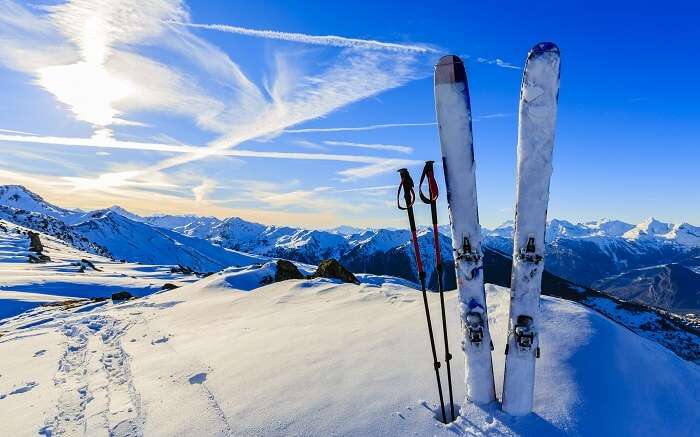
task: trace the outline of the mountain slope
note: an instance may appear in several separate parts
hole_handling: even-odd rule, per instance
[[[370,286],[343,285],[323,280],[281,282],[251,292],[236,292],[236,281],[217,274],[189,286],[119,305],[110,304],[87,311],[56,311],[46,323],[34,324],[48,315],[28,315],[11,323],[0,341],[0,403],[0,421],[8,435],[64,434],[71,435],[234,435],[257,436],[316,435],[370,436],[425,435],[447,436],[476,435],[694,435],[700,432],[696,411],[700,410],[700,368],[582,306],[550,297],[542,298],[542,355],[537,367],[534,415],[514,419],[501,413],[497,403],[482,407],[465,403],[460,420],[447,427],[435,421],[436,397],[419,292],[396,285]],[[503,350],[507,327],[508,289],[488,286],[488,302],[495,345],[494,362],[498,393],[502,384]],[[455,347],[455,399],[464,399],[462,356]],[[450,332],[459,333],[455,292],[449,292],[447,299]],[[429,295],[433,311],[438,312],[438,295]]]
[[[130,220],[112,211],[108,211],[94,214],[90,219],[75,226],[76,231],[101,245],[108,247],[113,256],[120,259],[153,264],[183,265],[199,272],[208,272],[217,271],[229,266],[249,265],[265,261],[263,258],[230,250],[214,245],[208,241],[188,236],[169,230]]]
[[[670,309],[671,311],[682,312],[689,311],[700,307],[700,274],[680,264],[668,264],[632,270],[619,275],[601,280],[594,283],[592,287],[626,300],[631,300],[658,307]]]
[[[0,205],[0,219],[4,220],[8,222],[52,236],[75,248],[91,253],[106,256],[111,256],[108,249],[91,241],[61,220],[41,213],[18,209]]]
[[[70,221],[70,218],[78,216],[80,213],[59,207],[44,200],[42,197],[20,185],[0,185],[0,205],[32,212],[36,212],[58,219],[65,221]]]

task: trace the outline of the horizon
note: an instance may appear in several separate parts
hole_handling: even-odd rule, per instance
[[[511,5],[505,13],[502,8],[456,4],[438,9],[410,3],[401,8],[374,4],[350,8],[325,2],[299,9],[287,4],[264,5],[235,2],[219,5],[176,2],[126,1],[111,9],[93,4],[0,1],[0,86],[4,93],[0,139],[6,158],[0,166],[0,184],[20,184],[61,207],[91,210],[117,205],[142,216],[156,213],[240,218],[260,223],[324,229],[340,226],[405,228],[405,216],[395,208],[396,169],[408,166],[416,180],[424,159],[440,160],[432,90],[432,68],[440,54],[455,53],[465,58],[472,101],[481,225],[489,230],[513,218],[518,98],[522,61],[536,41],[552,40],[562,48],[562,71],[549,216],[580,224],[607,216],[635,225],[652,216],[668,223],[700,223],[700,175],[696,172],[699,110],[693,103],[700,94],[694,74],[698,62],[691,56],[693,40],[700,39],[694,17],[683,3],[659,10],[651,3],[635,3],[639,13],[629,18],[626,5],[596,2],[585,5]],[[440,25],[455,16],[469,18],[457,33]],[[445,196],[438,198],[441,224],[449,224]],[[417,209],[418,222],[428,224],[427,208]],[[650,61],[648,53],[663,53],[668,62]],[[577,31],[582,26],[596,30],[594,35]],[[123,13],[131,6],[141,14]],[[441,169],[435,172],[443,188]]]
[[[0,188],[11,186],[22,188],[38,196],[43,200],[54,206],[71,211],[88,213],[101,210],[109,210],[115,208],[123,209],[128,213],[137,215],[142,218],[162,216],[177,216],[186,217],[209,218],[213,217],[220,220],[235,219],[240,219],[259,224],[269,226],[289,226],[289,224],[283,223],[274,223],[258,222],[237,216],[210,216],[198,215],[193,213],[181,214],[172,214],[158,213],[143,215],[117,204],[113,204],[105,207],[97,208],[74,208],[54,203],[47,199],[40,193],[35,192],[21,185],[0,185]],[[653,221],[674,226],[679,226],[685,224],[696,227],[700,227],[688,222],[674,222],[658,218],[658,216],[650,215],[637,222],[629,222],[612,217],[604,217],[592,219],[576,220],[576,221],[560,217],[547,217],[547,226],[553,221],[563,221],[576,226],[617,221],[633,226],[637,227],[648,222]],[[314,228],[310,227],[307,228],[299,227],[300,229],[329,231],[344,227],[348,227],[360,229],[374,229],[407,230],[406,226],[402,227],[383,226],[378,227],[368,226],[363,227],[344,224],[334,226]],[[488,231],[493,231],[503,227],[509,226],[514,224],[514,219],[508,219],[495,226],[489,227],[482,224],[481,227]],[[418,228],[429,228],[431,225],[427,222],[423,223],[417,223]],[[449,226],[449,222],[439,225],[442,226]]]

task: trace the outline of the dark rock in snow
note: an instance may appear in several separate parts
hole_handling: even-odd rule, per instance
[[[162,285],[161,290],[171,290],[179,288],[179,286],[171,283],[166,283]]]
[[[89,260],[83,258],[78,262],[74,264],[80,267],[79,269],[79,273],[84,273],[87,269],[91,269],[95,271],[102,271],[102,270],[98,268]]]
[[[43,251],[43,247],[39,234],[32,231],[28,231],[27,234],[30,239],[30,246],[29,250],[33,251],[34,252],[40,253]]]
[[[304,279],[305,277],[291,261],[281,259],[277,261],[277,267],[275,275],[274,282],[278,282],[291,279]]]
[[[28,257],[28,263],[43,263],[51,261],[50,257],[42,253],[43,249],[43,245],[40,238],[39,234],[32,231],[28,231],[27,234],[30,239],[30,246],[29,250],[36,253],[34,255],[30,254]]]
[[[321,278],[319,277],[334,279],[339,279],[344,282],[349,283],[359,284],[360,282],[353,274],[344,267],[335,259],[322,260],[317,270],[310,278]]]
[[[122,291],[122,292],[113,293],[111,297],[112,301],[122,301],[132,299],[133,297],[130,293],[126,291]]]

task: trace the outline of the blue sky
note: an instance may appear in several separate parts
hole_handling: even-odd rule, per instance
[[[261,222],[316,227],[350,224],[360,226],[403,226],[405,217],[393,207],[398,167],[409,166],[417,177],[424,159],[440,159],[432,92],[432,66],[441,54],[454,53],[466,58],[471,90],[481,220],[489,228],[513,217],[515,150],[520,68],[529,48],[538,41],[553,40],[562,50],[562,74],[550,216],[578,221],[612,217],[636,223],[651,215],[663,220],[700,224],[699,86],[697,82],[700,10],[685,2],[576,2],[501,3],[421,2],[331,2],[190,2],[151,0],[44,2],[25,3],[0,0],[0,148],[0,183],[21,183],[62,206],[93,208],[119,204],[138,213],[192,213],[242,217]],[[442,221],[448,222],[442,197]]]

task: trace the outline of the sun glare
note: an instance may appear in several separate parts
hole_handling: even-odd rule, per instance
[[[108,126],[114,123],[116,117],[120,112],[114,108],[114,103],[132,94],[135,88],[128,80],[121,78],[106,68],[105,63],[110,53],[111,48],[105,35],[104,26],[95,18],[87,21],[78,43],[83,61],[68,65],[55,65],[42,68],[37,71],[39,85],[53,94],[60,101],[68,106],[78,119],[85,121],[98,126]]]

